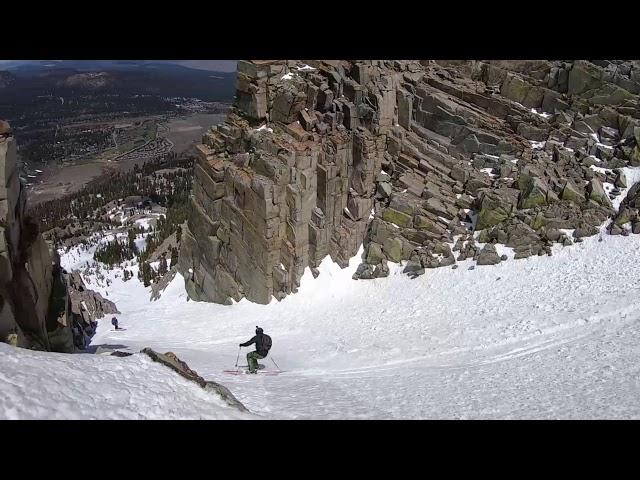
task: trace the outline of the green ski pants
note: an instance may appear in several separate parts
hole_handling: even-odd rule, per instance
[[[246,357],[247,357],[248,365],[250,373],[254,373],[257,371],[258,367],[258,360],[265,358],[266,357],[261,356],[257,351],[253,351],[253,352],[248,353]]]

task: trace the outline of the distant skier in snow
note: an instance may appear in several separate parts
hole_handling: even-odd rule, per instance
[[[112,325],[114,326],[115,330],[119,330],[118,321],[116,317],[114,316],[111,321]]]
[[[248,362],[249,372],[253,374],[257,373],[258,365],[258,360],[265,358],[272,345],[272,341],[269,335],[264,334],[263,329],[257,326],[256,327],[255,336],[248,341],[240,344],[240,347],[246,347],[255,343],[256,347],[256,350],[248,353],[246,357]]]

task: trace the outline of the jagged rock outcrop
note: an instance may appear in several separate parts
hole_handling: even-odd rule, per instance
[[[106,315],[120,313],[113,302],[105,298],[99,293],[87,288],[78,270],[70,273],[65,273],[71,302],[71,309],[74,314],[80,316],[85,323],[93,323],[98,319],[102,318]]]
[[[66,287],[66,293],[68,305],[66,309],[66,318],[65,323],[69,323],[71,329],[73,345],[78,349],[83,350],[88,346],[91,338],[95,333],[97,326],[97,320],[102,318],[107,315],[120,313],[113,302],[105,298],[99,293],[87,288],[78,270],[70,273],[63,271],[62,278]]]
[[[180,269],[186,279],[188,293],[194,298],[226,303],[245,297],[258,303],[268,303],[272,297],[281,298],[296,289],[306,266],[316,267],[327,254],[343,266],[354,256],[363,240],[374,201],[374,183],[384,161],[385,137],[355,126],[359,118],[353,102],[363,92],[337,74],[335,69],[342,70],[341,61],[324,70],[309,67],[289,73],[285,62],[239,62],[237,107],[224,124],[205,135],[200,158],[196,166],[191,216],[181,246]],[[388,78],[386,90],[381,90],[373,99],[377,102],[394,102],[393,78]],[[369,109],[371,120],[391,126],[391,114],[385,113],[380,120],[372,117],[374,110]],[[263,127],[269,117],[274,129]],[[339,111],[329,111],[328,106],[339,105]],[[347,129],[342,123],[352,126],[353,130]]]
[[[611,202],[627,180],[616,169],[640,164],[640,111],[638,106],[640,63],[636,61],[289,61],[239,61],[236,103],[226,121],[204,135],[195,172],[191,214],[182,244],[179,266],[191,298],[228,304],[244,298],[263,304],[295,291],[306,266],[314,270],[327,254],[343,267],[364,243],[363,261],[353,278],[377,278],[388,274],[388,262],[408,261],[405,271],[414,276],[429,268],[452,265],[456,260],[473,258],[483,265],[505,260],[488,247],[476,246],[471,235],[480,231],[481,243],[494,240],[516,249],[515,258],[549,254],[551,243],[572,244],[571,240],[557,229],[575,229],[575,239],[591,234],[614,212]]]
[[[619,234],[623,232],[623,228],[626,226],[630,227],[631,232],[635,234],[640,234],[640,182],[634,184],[629,190],[626,197],[622,202],[619,210],[609,227],[610,234]]]
[[[62,352],[73,352],[74,348],[69,300],[66,281],[60,268],[57,254],[40,235],[34,221],[25,214],[26,194],[19,177],[15,140],[8,124],[0,120],[0,340],[21,347]]]
[[[159,299],[164,291],[169,285],[175,277],[177,271],[177,267],[171,267],[169,271],[164,275],[156,282],[151,285],[151,293],[150,300],[155,301]]]
[[[204,389],[219,395],[227,404],[241,411],[248,412],[248,410],[225,386],[213,381],[208,381],[201,377],[195,371],[188,367],[187,363],[181,360],[172,352],[167,352],[163,354],[156,352],[150,348],[145,348],[140,352],[149,356],[154,361],[162,364],[170,368],[185,378],[198,384]],[[117,353],[119,357],[131,355],[126,352],[113,352],[112,355]]]

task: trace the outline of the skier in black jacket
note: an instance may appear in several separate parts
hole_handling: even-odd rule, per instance
[[[240,344],[240,347],[246,347],[255,343],[256,347],[256,350],[247,354],[247,358],[249,370],[249,373],[257,374],[258,364],[258,360],[265,358],[267,356],[268,352],[272,345],[272,341],[269,335],[264,334],[263,329],[256,326],[255,336],[248,341]]]

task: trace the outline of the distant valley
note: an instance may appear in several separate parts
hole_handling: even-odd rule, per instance
[[[180,153],[199,141],[208,127],[222,120],[233,99],[236,73],[199,70],[179,65],[141,61],[41,61],[27,64],[6,63],[0,73],[0,118],[10,122],[18,143],[22,179],[30,192],[30,204],[46,201],[77,190],[106,171],[129,168],[172,151]]]

